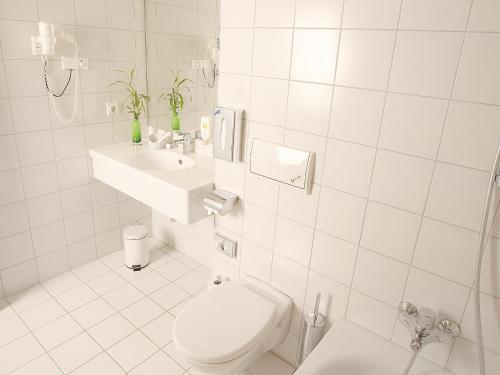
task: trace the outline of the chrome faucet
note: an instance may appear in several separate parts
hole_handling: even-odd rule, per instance
[[[409,302],[403,301],[399,304],[398,311],[399,311],[398,318],[409,330],[411,338],[410,347],[414,352],[419,352],[426,344],[437,342],[449,344],[456,337],[460,334],[460,326],[452,320],[445,319],[441,321],[435,326],[436,315],[433,310],[424,307],[418,310],[415,305]]]
[[[194,141],[191,135],[191,133],[187,132],[175,132],[174,135],[174,139],[171,144],[169,144],[167,148],[172,148],[177,147],[179,148],[181,153],[183,154],[187,154],[191,152],[192,145]]]

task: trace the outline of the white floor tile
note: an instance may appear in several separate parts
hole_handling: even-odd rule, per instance
[[[189,297],[189,294],[175,284],[170,284],[151,294],[150,297],[157,303],[161,305],[164,309],[168,310],[172,308]]]
[[[165,310],[157,304],[147,297],[129,306],[120,312],[126,319],[139,328],[150,322],[165,312]]]
[[[156,250],[150,253],[150,262],[148,267],[150,267],[154,269],[156,269],[174,260],[175,259],[171,257],[161,250]]]
[[[144,295],[130,284],[125,284],[127,285],[122,286],[103,296],[106,301],[117,310],[121,310],[144,297]]]
[[[59,317],[66,313],[62,307],[52,298],[42,303],[24,311],[19,314],[21,318],[30,329],[34,330]]]
[[[10,305],[9,304],[7,300],[0,299],[0,322],[4,320],[8,319],[15,316],[16,315],[14,311]]]
[[[157,346],[152,343],[148,338],[138,331],[129,336],[112,347],[107,352],[121,367],[127,371],[131,370],[142,362],[158,350]]]
[[[65,315],[34,331],[33,333],[47,351],[49,351],[79,334],[83,331],[76,321],[69,315]]]
[[[169,355],[172,358],[181,366],[185,369],[189,369],[190,368],[190,364],[186,362],[184,358],[180,356],[173,343],[174,342],[171,342],[163,348],[163,351]]]
[[[102,262],[109,267],[109,268],[114,269],[118,268],[124,264],[124,255],[123,250],[119,250],[104,257],[100,258],[101,263]]]
[[[28,333],[29,331],[23,322],[16,316],[4,320],[0,322],[0,347],[7,344]]]
[[[260,356],[247,370],[249,372],[253,375],[290,375],[294,372],[294,368],[287,363],[272,354],[268,352]]]
[[[165,313],[142,328],[141,327],[141,331],[158,346],[162,347],[169,343],[172,339],[172,329],[174,322],[175,318],[171,315],[169,313]]]
[[[139,278],[152,271],[152,269],[148,267],[142,269],[138,271],[134,271],[124,265],[114,270],[117,274],[123,278],[128,281],[132,281]]]
[[[184,264],[176,260],[175,260],[159,268],[158,271],[163,276],[169,280],[173,281],[177,279],[190,272],[191,268]]]
[[[30,362],[44,353],[44,350],[31,334],[28,334],[7,345],[0,348],[0,374],[3,375],[8,373]]]
[[[151,272],[147,274],[133,281],[132,280],[132,284],[138,289],[145,294],[149,294],[159,289],[170,282],[162,276],[157,272]]]
[[[51,297],[41,286],[37,286],[25,290],[10,296],[7,298],[12,308],[18,312],[23,311],[40,303],[45,301]]]
[[[183,374],[185,370],[167,355],[161,351],[153,354],[153,355],[130,372],[131,375],[166,375],[164,374],[173,375],[179,375]]]
[[[99,298],[77,309],[72,311],[71,314],[75,320],[79,323],[86,329],[90,328],[98,323],[111,316],[116,312],[106,301],[101,298]]]
[[[201,266],[201,263],[188,256],[184,255],[184,256],[178,258],[177,260],[194,269],[195,269]]]
[[[208,281],[208,277],[204,276],[197,272],[193,271],[183,276],[175,281],[176,284],[191,294],[194,294],[201,290],[206,288]]]
[[[87,331],[94,339],[101,346],[106,349],[112,346],[129,335],[135,330],[134,326],[123,317],[119,314],[115,314],[98,324],[93,327]]]
[[[58,365],[65,373],[69,373],[82,365],[94,357],[101,352],[101,350],[98,345],[94,342],[88,334],[84,332],[67,342],[53,350],[49,354]]]
[[[57,301],[68,311],[71,311],[77,308],[82,306],[98,297],[96,293],[86,285],[84,284],[73,289],[56,296]]]
[[[110,273],[105,274],[94,279],[88,282],[88,284],[94,291],[100,295],[103,295],[125,284],[127,280],[125,280],[113,272],[108,272]]]
[[[77,268],[72,271],[78,276],[78,277],[84,281],[89,281],[110,271],[111,270],[100,261],[93,261]]]
[[[202,265],[196,269],[196,271],[209,278],[213,276],[213,270],[209,267],[205,265]]]
[[[63,373],[57,368],[57,366],[48,355],[44,355],[13,372],[12,375],[35,375],[33,374],[42,375],[59,375]]]
[[[175,317],[177,317],[177,316],[192,299],[193,298],[192,296],[190,297],[169,310],[169,313]]]
[[[119,367],[106,353],[102,353],[88,362],[83,365],[73,372],[72,371],[72,375],[118,375],[125,374],[124,370]]]
[[[71,272],[66,273],[49,280],[45,281],[42,285],[51,295],[55,296],[69,290],[74,288],[81,284],[82,282],[76,275]]]

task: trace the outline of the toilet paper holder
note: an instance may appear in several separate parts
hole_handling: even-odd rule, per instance
[[[220,189],[216,189],[216,190],[209,192],[204,199],[204,207],[208,212],[209,216],[213,213],[219,215],[224,215],[228,213],[232,209],[236,203],[238,196],[235,194],[225,190]]]

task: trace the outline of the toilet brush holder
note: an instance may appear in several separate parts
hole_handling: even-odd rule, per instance
[[[313,350],[323,337],[323,332],[326,320],[324,316],[319,313],[319,305],[321,297],[320,292],[317,295],[315,307],[314,311],[305,316],[304,321],[302,336],[302,343],[299,358],[301,364]]]

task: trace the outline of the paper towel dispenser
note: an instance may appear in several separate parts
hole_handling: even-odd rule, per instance
[[[241,160],[241,121],[242,111],[232,108],[218,106],[215,108],[214,115],[214,139],[213,154],[215,158],[222,159],[230,162]]]
[[[303,150],[254,138],[252,142],[250,160],[250,172],[303,190],[308,194],[311,192],[315,160],[315,153],[310,151]]]

